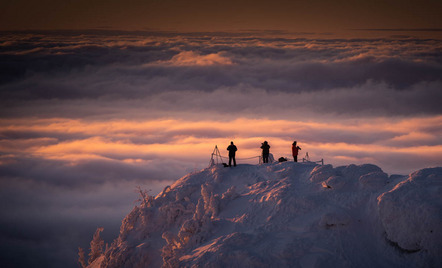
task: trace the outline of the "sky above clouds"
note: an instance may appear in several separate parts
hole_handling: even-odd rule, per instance
[[[15,267],[28,267],[32,264],[42,267],[75,267],[77,246],[86,247],[97,227],[104,227],[103,237],[109,244],[116,236],[122,219],[137,202],[137,185],[154,195],[183,175],[206,167],[215,144],[225,156],[226,148],[232,139],[238,147],[238,159],[258,156],[260,143],[267,140],[275,157],[290,157],[290,146],[295,139],[302,148],[301,157],[308,152],[313,161],[323,159],[326,164],[341,165],[371,163],[378,165],[386,172],[404,174],[426,167],[439,166],[442,158],[442,80],[441,5],[439,1],[339,1],[331,3],[324,1],[227,1],[216,3],[204,1],[92,1],[31,1],[20,0],[4,4],[0,12],[0,98],[0,245],[0,263]],[[256,158],[237,162],[257,164]]]

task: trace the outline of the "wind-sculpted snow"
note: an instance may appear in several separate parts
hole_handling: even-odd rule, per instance
[[[375,165],[352,165],[334,168],[330,165],[321,166],[311,163],[300,163],[286,162],[267,165],[240,165],[235,168],[216,166],[184,176],[155,197],[148,197],[124,219],[119,236],[105,254],[93,265],[104,267],[394,267],[439,267],[442,263],[441,251],[442,185],[442,168],[427,169],[405,176],[389,176]]]
[[[410,175],[407,180],[400,183],[392,190],[383,194],[378,198],[379,202],[380,216],[388,238],[402,248],[409,251],[415,251],[426,250],[431,253],[440,256],[442,252],[442,168],[430,168],[421,170]]]

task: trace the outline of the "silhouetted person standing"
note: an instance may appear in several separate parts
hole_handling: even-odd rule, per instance
[[[301,151],[301,149],[298,145],[297,147],[297,143],[295,140],[292,145],[292,153],[294,160],[294,162],[298,162],[297,159],[298,153],[300,149]]]
[[[235,167],[236,165],[236,161],[235,156],[237,149],[237,148],[234,144],[232,140],[231,143],[227,148],[227,149],[229,152],[229,166],[231,166],[231,163],[233,159],[233,163]]]
[[[262,150],[263,163],[268,163],[269,156],[269,152],[270,146],[267,141],[263,141],[265,142],[261,144],[263,145],[260,147]]]

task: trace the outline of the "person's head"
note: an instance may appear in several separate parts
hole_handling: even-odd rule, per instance
[[[296,146],[297,142],[298,141],[294,141],[293,144],[294,145]]]
[[[269,142],[265,141],[264,140],[264,144],[267,144]]]
[[[230,143],[232,146],[234,144],[232,140]]]

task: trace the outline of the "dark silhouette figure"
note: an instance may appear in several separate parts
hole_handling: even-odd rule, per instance
[[[269,152],[270,146],[267,141],[265,141],[261,144],[263,145],[260,147],[262,150],[263,163],[268,163],[269,156]]]
[[[227,149],[229,152],[229,168],[231,165],[232,159],[233,161],[234,166],[236,166],[236,161],[235,156],[237,149],[237,148],[233,143],[233,141],[231,141],[231,143],[227,148]]]
[[[294,162],[298,162],[298,159],[297,158],[299,150],[301,150],[301,149],[298,145],[297,147],[297,143],[295,140],[292,145],[292,154],[294,158]]]

